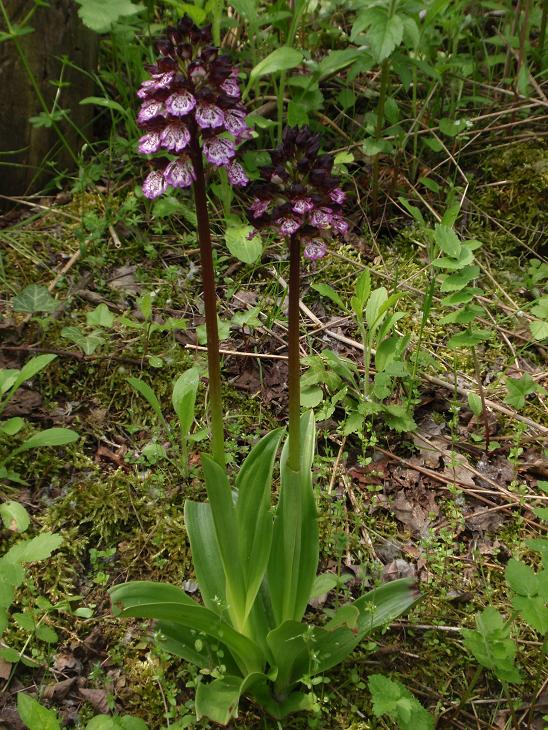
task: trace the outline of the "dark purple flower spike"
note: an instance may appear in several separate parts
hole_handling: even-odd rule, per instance
[[[262,180],[254,184],[251,191],[254,197],[249,207],[249,217],[256,229],[272,228],[285,237],[297,237],[303,245],[304,256],[312,260],[320,259],[326,254],[328,241],[334,237],[345,237],[348,231],[348,224],[342,215],[342,209],[346,196],[332,172],[333,162],[331,155],[319,154],[320,137],[306,128],[287,128],[284,132],[282,144],[272,153],[272,164],[261,170]]]
[[[237,69],[213,46],[210,27],[198,28],[186,16],[174,27],[168,27],[165,38],[157,42],[159,57],[155,65],[149,68],[152,77],[142,83],[136,95],[143,101],[136,120],[144,133],[139,142],[139,152],[147,155],[159,153],[171,155],[170,159],[155,160],[155,166],[143,182],[143,191],[146,197],[153,199],[163,194],[169,185],[176,188],[190,187],[196,178],[196,154],[203,154],[214,167],[227,167],[230,184],[238,186],[245,186],[249,180],[242,166],[235,161],[237,144],[251,137],[250,130],[245,121],[247,112],[240,99]]]

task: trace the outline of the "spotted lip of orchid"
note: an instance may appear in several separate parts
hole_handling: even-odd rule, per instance
[[[165,36],[155,44],[160,57],[148,69],[152,76],[140,85],[137,95],[142,102],[136,119],[143,132],[138,144],[139,153],[147,155],[163,152],[181,156],[179,160],[165,160],[162,169],[155,160],[155,168],[147,177],[143,186],[144,195],[151,198],[160,196],[170,184],[175,187],[189,187],[194,179],[194,169],[187,150],[193,155],[201,148],[207,161],[217,167],[226,166],[230,183],[239,186],[246,185],[249,181],[243,165],[235,161],[236,145],[251,137],[251,132],[245,121],[247,110],[241,102],[237,68],[212,43],[211,26],[199,28],[186,16],[174,26],[167,28]]]
[[[320,137],[306,128],[287,128],[284,132],[282,143],[271,155],[271,164],[261,169],[261,180],[253,183],[252,190],[254,197],[248,209],[248,215],[252,224],[258,228],[275,228],[282,236],[298,236],[304,245],[304,256],[312,261],[326,254],[328,241],[335,237],[346,235],[350,227],[342,214],[342,206],[346,199],[346,194],[342,189],[336,176],[332,175],[333,159],[329,154],[320,154]],[[274,210],[272,214],[266,214],[272,204]]]

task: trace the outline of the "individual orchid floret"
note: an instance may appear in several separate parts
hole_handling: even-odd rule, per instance
[[[327,250],[327,246],[324,240],[320,238],[304,240],[304,252],[303,250],[304,257],[312,261],[315,261],[322,258],[326,255]]]
[[[346,199],[346,194],[342,189],[336,176],[332,174],[333,160],[330,155],[320,153],[320,137],[306,128],[290,128],[285,130],[282,143],[271,155],[272,164],[262,169],[262,180],[255,182],[252,191],[255,195],[249,208],[249,218],[255,228],[273,228],[286,237],[298,236],[304,246],[304,256],[312,261],[321,258],[327,250],[327,243],[331,238],[348,235],[349,225],[342,215],[342,206]]]
[[[227,167],[229,183],[236,186],[243,186],[248,185],[249,179],[242,165],[238,161],[232,161]]]
[[[146,197],[155,198],[162,194],[169,186],[182,188],[190,186],[195,179],[195,165],[198,155],[203,154],[208,162],[217,167],[226,167],[231,185],[244,186],[249,182],[243,166],[235,161],[237,145],[251,137],[251,132],[246,122],[247,111],[241,102],[237,68],[213,45],[210,25],[199,29],[187,16],[175,26],[167,28],[165,37],[156,43],[159,59],[150,69],[151,78],[143,81],[137,93],[142,102],[136,121],[143,131],[138,146],[140,154],[151,155],[162,153],[170,157],[162,163],[154,159],[154,169],[147,178],[143,190]]]
[[[142,189],[145,196],[150,199],[154,199],[162,195],[165,191],[167,187],[167,182],[162,171],[158,170],[153,170],[148,174],[143,183]]]

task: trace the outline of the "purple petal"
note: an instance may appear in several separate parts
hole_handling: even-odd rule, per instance
[[[181,152],[186,147],[190,140],[190,133],[185,125],[174,122],[167,125],[161,132],[160,137],[161,146],[168,150],[175,152]]]
[[[220,166],[227,165],[231,159],[235,156],[235,145],[229,140],[217,137],[214,137],[205,141],[203,146],[204,154],[210,163],[216,166]]]
[[[141,85],[137,93],[138,98],[145,99],[157,89],[156,83],[152,80],[145,80]]]
[[[157,152],[160,146],[160,136],[158,132],[150,132],[139,139],[138,151],[142,154],[151,154]]]
[[[235,78],[227,78],[219,87],[229,96],[235,98],[239,98],[241,94],[238,82]]]
[[[186,91],[185,91],[175,93],[168,97],[165,103],[167,111],[174,116],[184,116],[191,112],[196,105],[196,101],[193,95]]]
[[[156,117],[164,114],[164,106],[162,102],[151,99],[143,103],[138,113],[137,120],[139,124],[143,124]]]
[[[346,199],[346,193],[342,189],[337,187],[333,189],[329,192],[329,197],[334,203],[342,205]]]
[[[276,220],[276,224],[277,224],[282,235],[289,236],[296,232],[300,228],[301,224],[300,222],[292,218],[285,217],[280,219]]]
[[[237,137],[249,129],[245,121],[245,114],[243,111],[236,109],[225,111],[224,118],[225,129],[233,135]]]
[[[192,163],[190,159],[186,157],[182,157],[173,161],[167,166],[164,174],[166,182],[176,188],[183,188],[190,187],[195,179],[195,175]]]
[[[148,174],[143,183],[142,189],[145,196],[150,199],[155,199],[165,192],[167,185],[162,172],[157,170],[154,170]]]
[[[175,76],[175,71],[169,71],[167,72],[153,75],[153,79],[157,89],[164,89],[168,88],[171,84]]]
[[[195,117],[198,124],[201,128],[216,128],[222,126],[225,120],[225,118],[222,110],[213,104],[207,104],[199,103],[195,112]]]
[[[313,211],[310,217],[310,222],[315,226],[321,229],[329,229],[331,226],[333,218],[333,211],[329,208],[323,207]]]
[[[327,249],[325,242],[321,239],[314,239],[307,241],[304,250],[304,256],[310,260],[314,261],[324,257],[326,253]]]
[[[250,206],[250,210],[253,216],[253,218],[257,218],[262,216],[266,211],[270,202],[268,201],[255,198]]]
[[[314,205],[313,201],[309,198],[300,198],[293,201],[292,210],[298,214],[302,215],[311,211],[314,209]]]
[[[333,216],[332,223],[331,223],[333,230],[345,236],[348,232],[349,228],[349,224],[346,220],[339,216]]]
[[[239,186],[245,186],[250,181],[242,165],[238,162],[232,162],[227,165],[228,177],[229,181],[232,185]]]

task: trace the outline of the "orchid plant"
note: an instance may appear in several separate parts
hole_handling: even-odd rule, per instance
[[[316,503],[312,484],[315,426],[312,412],[300,415],[299,292],[302,255],[313,260],[325,255],[329,240],[348,231],[342,212],[345,195],[332,173],[332,157],[320,153],[320,138],[306,129],[288,129],[260,181],[254,182],[250,216],[256,229],[270,227],[288,240],[290,264],[288,358],[289,426],[279,463],[280,488],[276,507],[272,508],[272,488],[275,460],[283,434],[280,428],[259,439],[232,480],[225,467],[219,350],[214,275],[202,155],[215,166],[226,165],[232,185],[247,183],[244,169],[235,161],[237,144],[248,136],[244,110],[239,100],[237,71],[211,44],[210,31],[183,20],[157,45],[161,57],[138,92],[143,101],[138,121],[146,130],[139,147],[144,154],[170,153],[169,161],[153,158],[153,167],[142,187],[148,198],[160,195],[169,187],[194,187],[200,245],[208,349],[211,456],[201,456],[208,502],[186,501],[185,521],[202,602],[196,601],[179,587],[161,583],[138,581],[116,586],[110,591],[114,610],[123,615],[156,619],[158,641],[165,650],[200,667],[201,677],[196,690],[196,715],[225,725],[238,714],[239,699],[245,694],[278,720],[295,711],[315,708],[312,678],[340,663],[372,629],[385,625],[413,605],[419,596],[413,581],[406,579],[390,582],[337,609],[319,627],[303,619],[310,599],[333,588],[337,577],[327,574],[317,576],[319,545]]]

